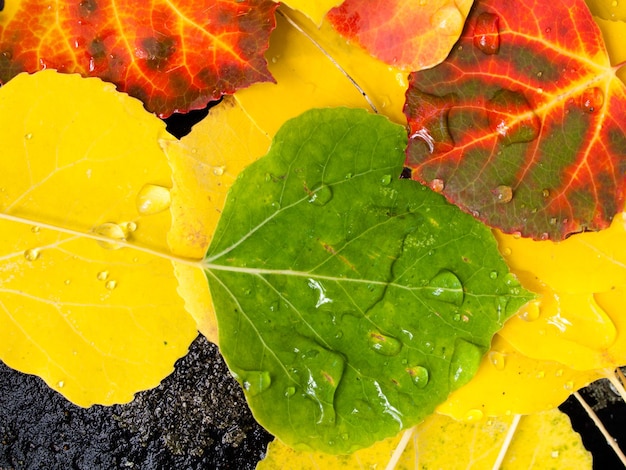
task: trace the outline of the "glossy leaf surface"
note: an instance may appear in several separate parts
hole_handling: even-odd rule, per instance
[[[163,122],[146,112],[139,101],[116,92],[113,85],[94,79],[46,71],[32,75],[20,75],[0,89],[0,135],[4,151],[0,166],[0,359],[15,369],[42,377],[49,386],[80,406],[129,402],[137,391],[152,388],[173,370],[174,362],[183,355],[197,334],[194,323],[184,309],[170,261],[118,244],[123,243],[168,252],[165,237],[170,224],[169,203],[170,170],[157,140],[174,140],[165,130]],[[32,223],[7,220],[7,216],[19,217]],[[91,235],[109,238],[111,242],[87,238]]]
[[[329,12],[327,18],[340,33],[350,40],[356,42],[365,48],[370,54],[387,63],[411,71],[420,70],[434,66],[444,60],[461,33],[466,18],[474,0],[437,0],[408,2],[399,0],[388,1],[354,0],[345,0],[342,4]]]
[[[489,225],[537,239],[561,239],[575,231],[604,229],[624,204],[626,175],[626,91],[609,61],[600,32],[582,0],[545,2],[539,9],[534,2],[498,2],[494,0],[481,0],[475,4],[461,38],[446,61],[433,69],[413,74],[405,108],[410,124],[410,139],[406,163],[414,169],[414,178],[429,184],[461,207]]]
[[[96,76],[116,84],[118,88],[142,100],[150,111],[165,117],[174,112],[202,108],[210,101],[255,82],[272,80],[263,57],[274,22],[275,3],[269,0],[203,0],[194,2],[157,0],[140,3],[131,1],[91,0],[51,3],[40,0],[9,1],[4,11],[0,12],[0,83],[5,83],[18,73],[51,68],[64,72],[78,72],[85,76]]]
[[[425,187],[409,180],[399,180],[406,140],[403,127],[358,109],[313,110],[285,124],[276,136],[267,156],[247,167],[233,186],[205,261],[219,326],[220,348],[230,368],[241,383],[258,422],[292,446],[343,454],[408,428],[433,411],[435,405],[472,377],[494,333],[530,296],[508,272],[486,228]]]
[[[451,469],[462,470],[489,469],[493,467],[512,421],[512,417],[504,417],[477,422],[457,422],[447,417],[435,414],[430,416],[422,423],[416,426],[403,453],[394,468],[398,470],[429,469]],[[515,435],[502,463],[501,469],[534,470],[560,468],[592,469],[591,454],[586,451],[578,434],[573,431],[567,416],[557,410],[522,417]],[[257,470],[367,470],[384,466],[389,461],[403,438],[403,433],[350,455],[337,456],[319,453],[296,452],[277,440],[270,443],[266,458],[257,465]]]

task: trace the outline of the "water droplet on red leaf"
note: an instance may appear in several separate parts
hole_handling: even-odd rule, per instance
[[[501,185],[492,190],[492,194],[493,194],[497,203],[505,204],[511,201],[513,197],[513,191],[511,187],[506,185]]]
[[[515,143],[530,142],[534,140],[538,137],[540,129],[540,121],[538,117],[534,112],[528,101],[523,94],[515,91],[505,89],[501,89],[487,102],[488,109],[487,113],[491,129],[498,135],[505,145],[509,145]]]
[[[473,41],[475,46],[484,53],[488,55],[496,54],[499,50],[500,43],[499,28],[499,16],[486,12],[479,15],[475,24]]]
[[[432,190],[438,193],[442,192],[445,186],[445,184],[443,180],[439,179],[432,179],[429,185]]]
[[[594,113],[599,110],[602,106],[604,102],[604,93],[600,88],[596,87],[592,87],[585,90],[581,95],[580,104],[584,111],[588,113]]]

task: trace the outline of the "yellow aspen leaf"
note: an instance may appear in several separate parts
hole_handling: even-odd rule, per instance
[[[395,467],[398,470],[422,469],[472,470],[493,468],[513,418],[505,417],[472,423],[456,421],[446,416],[432,415],[419,425],[403,434],[382,441],[369,448],[358,451],[350,455],[333,455],[295,451],[277,440],[269,444],[267,456],[257,465],[257,470],[342,470],[383,468],[390,460],[403,438],[410,438]],[[579,435],[572,430],[568,417],[556,409],[529,416],[522,416],[511,444],[506,453],[500,468],[509,470],[530,469],[574,468],[579,469],[592,468],[591,456],[585,449]]]
[[[621,213],[614,217],[610,228],[597,232],[587,232],[578,234],[558,243],[547,241],[537,241],[496,233],[500,249],[512,271],[516,273],[523,285],[540,295],[539,301],[528,305],[507,323],[500,334],[520,352],[536,359],[557,361],[577,370],[594,370],[611,369],[626,364],[626,321],[622,311],[626,300],[626,251],[623,246],[626,239],[626,213]]]
[[[173,173],[172,202],[170,209],[174,223],[168,235],[168,241],[174,254],[189,258],[202,259],[207,251],[211,238],[225,202],[226,193],[242,169],[267,152],[271,139],[253,123],[240,105],[232,98],[226,97],[219,106],[212,108],[208,116],[193,128],[191,132],[179,141],[168,140],[164,146]],[[185,300],[187,309],[196,321],[200,332],[212,342],[218,343],[216,322],[205,275],[202,270],[183,264],[175,264],[175,271],[180,284],[179,293]]]
[[[171,262],[153,254],[167,251],[166,234],[171,222],[167,194],[171,185],[170,170],[158,140],[172,140],[161,121],[146,112],[140,102],[115,91],[115,87],[98,80],[46,71],[31,75],[22,74],[0,89],[0,133],[5,155],[0,164],[0,304],[0,358],[14,369],[41,376],[49,386],[80,406],[129,402],[137,391],[154,387],[173,370],[174,361],[185,354],[197,331],[177,293]]]
[[[437,412],[447,415],[459,420],[474,420],[494,416],[507,416],[513,414],[528,414],[551,409],[559,405],[573,392],[602,377],[601,373],[594,371],[577,371],[555,361],[531,359],[515,349],[498,333],[494,338],[491,349],[483,359],[477,373],[469,383],[452,393],[444,403],[437,408]]]
[[[299,11],[305,15],[317,25],[321,24],[328,11],[341,4],[344,0],[318,0],[314,1],[306,0],[289,0],[280,2],[291,8]]]
[[[626,10],[626,4],[621,1],[620,6],[622,11],[621,16],[625,17],[620,21],[616,21],[599,17],[594,17],[595,21],[601,29],[611,64],[616,66],[626,61],[626,49],[623,45],[623,39],[626,35]],[[624,82],[626,82],[626,68],[620,67],[615,74]]]

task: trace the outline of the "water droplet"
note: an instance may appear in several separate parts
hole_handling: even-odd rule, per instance
[[[559,451],[557,450],[553,450],[555,451],[551,451],[551,457],[555,459],[559,457]]]
[[[549,224],[552,225],[556,225],[558,221],[556,217],[552,217],[551,219],[550,217]]]
[[[326,291],[322,284],[318,281],[311,278],[309,278],[307,284],[311,289],[316,290],[318,294],[318,298],[316,302],[315,308],[319,308],[321,306],[325,304],[332,303],[333,301],[332,299],[326,296]]]
[[[512,253],[512,249],[509,247],[505,247],[502,251],[503,256],[510,256]]]
[[[545,376],[545,371],[538,371],[535,376],[538,379],[543,379]]]
[[[225,166],[215,166],[212,171],[215,176],[221,176],[224,174],[225,170]]]
[[[114,223],[104,223],[97,227],[93,230],[95,234],[115,240],[119,240],[121,241],[125,240],[127,234],[125,230],[119,225]],[[118,249],[122,246],[113,241],[109,242],[108,241],[98,240],[98,244],[102,247],[106,249]]]
[[[441,179],[432,179],[429,185],[431,189],[435,192],[440,193],[444,190],[445,186],[444,181]]]
[[[546,198],[550,196],[550,192],[549,189],[543,189],[542,192],[542,197],[545,198]]]
[[[109,272],[107,271],[101,271],[97,273],[97,276],[96,276],[99,281],[103,281],[107,280],[109,276]]]
[[[543,76],[543,72],[541,71],[540,71],[536,73],[537,78],[541,78]]]
[[[105,288],[109,290],[114,290],[117,286],[117,282],[114,280],[107,280],[105,284]]]
[[[563,369],[559,369],[555,371],[555,376],[557,377],[561,377],[563,375],[564,371]]]
[[[378,353],[387,356],[395,356],[402,350],[402,343],[397,339],[376,331],[372,331],[368,333],[369,347]]]
[[[413,383],[420,389],[425,388],[429,381],[430,375],[428,369],[422,366],[415,366],[406,369],[407,373],[411,376]]]
[[[518,287],[520,286],[520,282],[516,275],[513,273],[507,273],[503,279],[506,286],[511,287]]]
[[[586,89],[582,94],[580,98],[580,105],[586,113],[594,113],[598,111],[602,106],[604,102],[604,93],[600,88],[596,87],[592,87]]]
[[[497,371],[498,370],[504,370],[506,364],[506,360],[505,355],[500,352],[496,351],[491,351],[488,356],[491,363]]]
[[[473,39],[474,45],[485,54],[490,55],[496,54],[499,50],[500,41],[499,30],[499,16],[485,12],[480,14],[476,20]]]
[[[572,391],[574,388],[574,383],[573,381],[569,381],[564,384],[564,386],[565,390]]]
[[[40,256],[40,250],[36,248],[32,249],[28,249],[24,251],[24,258],[28,261],[32,261],[30,262],[37,260]]]
[[[63,388],[64,386],[64,381],[62,380],[58,382],[57,385],[59,388]]]
[[[267,390],[271,385],[271,378],[269,372],[265,371],[245,371],[240,377],[243,388],[252,396],[255,396]]]
[[[541,127],[539,118],[532,109],[529,103],[523,94],[513,91],[505,89],[501,89],[495,93],[493,97],[488,101],[488,118],[491,129],[496,133],[502,142],[506,145],[517,143],[531,142],[537,138]]]
[[[33,136],[33,134],[32,133],[28,133],[24,135],[24,139],[27,140],[31,140]]]
[[[285,389],[284,396],[286,397],[290,397],[294,395],[296,391],[295,387],[291,386]]]
[[[392,180],[392,176],[390,175],[384,175],[381,179],[381,185],[386,186],[390,184]]]
[[[312,191],[308,202],[318,206],[323,206],[327,204],[331,200],[333,196],[332,189],[328,186],[323,184],[318,187]]]
[[[467,383],[475,374],[480,364],[485,349],[462,339],[457,339],[455,345],[451,360],[449,372],[449,379],[453,390]]]
[[[146,184],[141,188],[136,197],[136,207],[139,214],[144,215],[151,215],[159,213],[168,209],[171,203],[171,196],[169,188],[152,184]]]
[[[466,413],[465,418],[468,422],[469,421],[473,422],[482,420],[484,416],[484,414],[481,410],[477,409],[471,409]]]
[[[494,280],[498,278],[498,273],[496,271],[492,271],[489,275],[490,279]]]
[[[518,314],[519,318],[527,322],[532,322],[537,320],[540,316],[540,301],[531,301],[521,308]]]
[[[441,301],[459,306],[463,303],[464,297],[463,286],[459,278],[453,273],[447,270],[441,270],[435,277],[431,279],[428,285],[430,289],[430,295]]]
[[[38,226],[32,226],[31,228],[31,232],[34,233],[39,233],[40,231],[40,227]]]
[[[505,204],[511,201],[513,197],[513,191],[511,187],[506,185],[500,185],[491,191],[494,196],[497,203]]]
[[[436,30],[440,34],[448,36],[456,36],[461,33],[464,23],[464,17],[454,3],[450,3],[443,6],[433,13],[430,19],[430,23]]]
[[[64,279],[64,283],[65,285],[69,285],[71,284],[71,280],[70,279],[66,279],[65,281]]]

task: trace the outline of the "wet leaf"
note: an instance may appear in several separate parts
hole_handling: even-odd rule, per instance
[[[591,11],[592,14],[604,20],[619,21],[626,21],[626,5],[622,2],[614,0],[585,0],[585,2]]]
[[[414,168],[413,177],[439,190],[450,200],[489,225],[537,239],[562,239],[575,232],[605,228],[624,205],[626,173],[626,92],[607,56],[600,32],[583,2],[547,2],[539,8],[532,2],[503,3],[492,0],[476,1],[461,38],[446,61],[432,69],[413,74],[405,108],[410,124],[410,141],[407,153],[407,164]]]
[[[243,387],[256,418],[268,430],[295,447],[343,453],[363,447],[413,425],[434,410],[435,405],[472,377],[493,335],[505,319],[532,296],[518,285],[514,286],[486,228],[436,194],[410,180],[400,180],[405,142],[404,128],[359,109],[312,110],[282,126],[266,156],[245,169],[232,188],[204,263],[218,317],[220,348],[230,368]],[[489,275],[494,270],[502,275],[496,280]]]
[[[172,371],[175,360],[184,355],[197,332],[177,293],[171,262],[147,253],[119,246],[116,241],[128,241],[134,245],[167,251],[165,238],[170,222],[166,195],[171,184],[170,171],[157,139],[172,140],[162,122],[145,111],[140,102],[114,91],[114,86],[94,78],[88,79],[46,71],[31,76],[22,74],[0,89],[0,133],[5,155],[0,164],[2,179],[0,195],[0,358],[8,365],[23,372],[39,375],[54,389],[79,406],[130,402],[135,392],[155,386]],[[110,237],[112,242],[92,240],[80,234]],[[7,215],[31,220],[31,224],[7,220]]]
[[[476,423],[458,422],[441,415],[432,415],[416,428],[395,469],[400,470],[423,469],[473,469],[492,468],[497,458],[513,417],[493,419]],[[585,450],[579,435],[573,431],[568,418],[556,409],[539,414],[522,417],[511,445],[502,463],[501,469],[531,469],[574,468],[579,469],[592,468],[591,455]],[[257,470],[343,470],[381,468],[391,457],[403,436],[399,435],[380,442],[369,448],[358,451],[350,455],[337,456],[319,453],[297,452],[276,440],[269,444],[267,456],[257,466]]]
[[[174,112],[202,108],[210,101],[258,81],[272,81],[263,56],[274,24],[275,3],[269,0],[230,0],[226,1],[204,0],[192,2],[170,2],[158,0],[141,4],[131,1],[114,2],[89,0],[51,3],[40,0],[9,1],[6,9],[0,13],[0,83],[5,83],[20,72],[52,68],[65,72],[78,72],[85,76],[96,76],[116,84],[118,88],[142,100],[148,109],[164,117]]]
[[[306,15],[312,21],[319,26],[329,10],[341,4],[343,0],[317,0],[313,2],[306,0],[289,0],[281,2],[281,3],[286,5],[293,9],[297,10]]]
[[[579,370],[592,370],[611,369],[626,364],[626,320],[623,314],[623,309],[626,302],[626,252],[623,247],[626,236],[626,213],[621,213],[616,216],[608,229],[596,233],[590,232],[575,235],[557,244],[548,241],[540,242],[496,233],[501,251],[512,271],[516,273],[525,286],[540,294],[540,299],[535,303],[529,304],[520,314],[509,321],[501,333],[514,347],[530,357],[545,360],[555,360]]]
[[[358,43],[374,56],[392,65],[411,71],[420,70],[434,66],[444,60],[461,33],[466,18],[474,0],[451,1],[447,0],[437,0],[413,2],[406,2],[398,0],[390,1],[346,0],[339,6],[330,11],[327,18],[341,34],[350,40]]]

